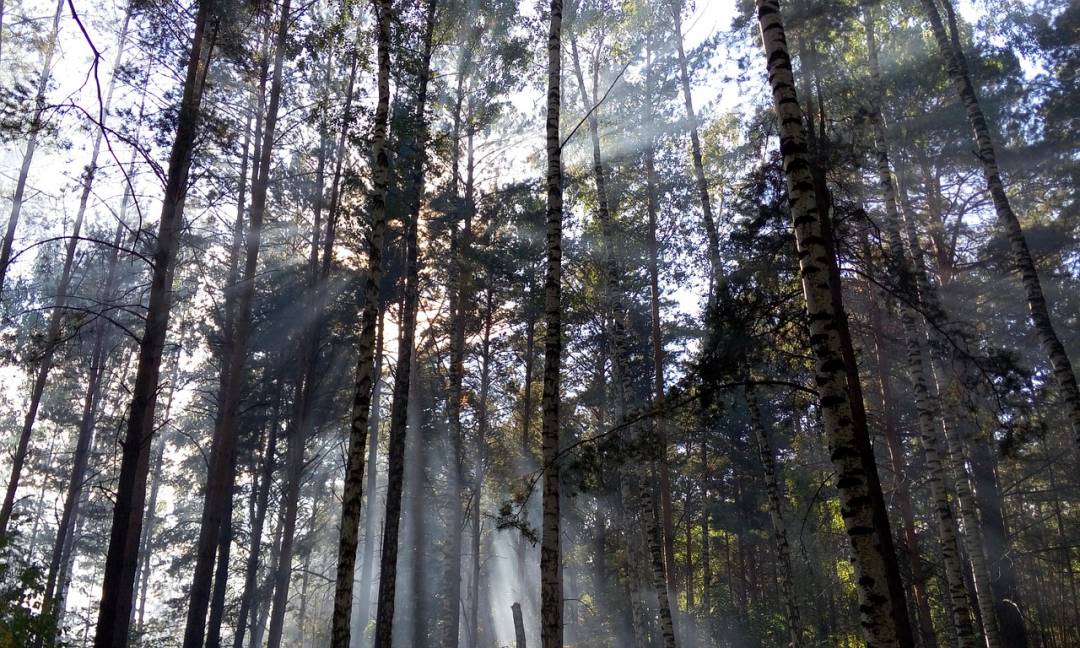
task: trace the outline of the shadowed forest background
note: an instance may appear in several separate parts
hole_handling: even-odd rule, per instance
[[[1080,4],[1071,0],[197,0],[0,0],[0,513],[0,647],[191,648],[625,648],[731,647],[1080,648],[1080,216],[1080,83]]]

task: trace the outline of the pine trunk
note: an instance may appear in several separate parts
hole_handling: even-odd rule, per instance
[[[0,296],[2,294],[12,257],[14,239],[23,203],[30,169],[38,144],[39,133],[44,128],[43,115],[46,108],[46,94],[51,76],[52,61],[57,48],[59,28],[65,5],[65,0],[58,0],[52,23],[49,39],[46,46],[36,90],[34,111],[29,126],[29,136],[22,160],[12,200],[12,207],[3,241],[0,245]],[[0,538],[6,534],[6,525],[10,511],[5,517],[0,511]],[[2,18],[2,6],[0,6],[0,18]]]
[[[251,207],[246,230],[245,261],[235,297],[235,312],[225,321],[228,356],[222,382],[224,389],[220,405],[219,424],[215,431],[210,451],[209,467],[198,541],[183,642],[184,648],[201,648],[204,641],[215,559],[221,536],[230,534],[223,526],[226,519],[231,517],[232,499],[236,474],[235,450],[237,441],[240,401],[246,379],[247,348],[251,330],[256,278],[276,126],[283,84],[283,68],[290,23],[290,0],[284,0],[280,9],[275,44],[275,53],[269,100],[262,137],[261,156],[258,160],[258,176],[252,187]]]
[[[148,472],[161,361],[171,309],[171,281],[177,257],[188,175],[198,130],[202,95],[217,29],[213,0],[206,0],[199,4],[174,141],[172,147],[153,263],[145,330],[140,342],[139,358],[125,438],[122,444],[120,479],[115,501],[94,642],[95,648],[121,648],[127,645]]]

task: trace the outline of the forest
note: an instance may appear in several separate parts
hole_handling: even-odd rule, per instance
[[[0,648],[851,648],[1080,648],[1080,20],[1076,0],[0,0]]]

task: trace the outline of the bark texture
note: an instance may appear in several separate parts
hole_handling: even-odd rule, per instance
[[[543,475],[542,532],[540,557],[541,601],[541,648],[563,648],[563,579],[561,557],[560,490],[560,372],[562,347],[561,286],[563,184],[560,133],[562,0],[550,0],[549,11],[546,130],[547,169],[546,174],[547,207],[546,220],[547,266],[545,276],[545,326],[542,408],[542,461]]]
[[[830,257],[824,220],[829,216],[819,212],[808,156],[806,131],[796,94],[792,66],[777,0],[756,0],[757,14],[766,56],[769,81],[779,124],[782,154],[800,269],[822,417],[841,500],[841,513],[852,549],[861,626],[864,640],[872,648],[913,645],[910,630],[904,623],[907,618],[905,600],[896,598],[889,585],[885,541],[875,523],[870,491],[871,476],[863,460],[854,424],[839,330],[841,313],[835,308],[830,285]]]

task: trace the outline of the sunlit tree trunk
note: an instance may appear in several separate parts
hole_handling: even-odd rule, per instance
[[[1076,449],[1080,453],[1080,390],[1074,369],[1052,322],[1037,270],[1020,223],[1012,208],[996,159],[996,148],[991,136],[989,126],[982,109],[954,28],[950,38],[934,0],[921,0],[950,80],[966,112],[977,148],[977,156],[982,166],[989,193],[999,222],[1007,234],[1016,270],[1020,273],[1027,298],[1031,319],[1043,350],[1049,358],[1073,432]],[[950,0],[939,0],[946,9],[951,24],[956,23]]]
[[[562,322],[561,285],[563,185],[560,134],[562,0],[551,0],[549,12],[546,126],[547,169],[546,174],[547,208],[546,217],[547,266],[545,276],[545,326],[542,413],[542,454],[543,488],[540,570],[541,630],[541,648],[563,648],[563,606],[560,507],[560,371],[562,347]]]
[[[792,565],[789,545],[783,517],[783,507],[779,489],[779,480],[776,473],[774,452],[763,424],[760,409],[752,386],[746,385],[745,395],[750,415],[751,426],[756,440],[765,483],[768,509],[772,526],[778,566],[781,594],[787,611],[786,621],[789,632],[791,648],[798,648],[801,644],[801,623],[799,609],[792,579]]]
[[[95,648],[122,648],[127,645],[149,465],[162,352],[165,343],[171,307],[171,282],[179,245],[188,175],[198,130],[202,95],[217,29],[214,0],[199,2],[173,145],[171,150],[157,240],[152,256],[153,263],[145,330],[140,342],[139,359],[125,437],[122,443],[121,466],[102,584],[102,591],[94,642]]]
[[[51,76],[52,61],[56,51],[60,22],[64,12],[65,0],[58,0],[52,23],[51,30],[42,61],[42,66],[37,85],[34,109],[29,125],[29,135],[12,199],[12,206],[3,240],[0,244],[0,294],[2,294],[7,274],[12,258],[14,239],[23,203],[30,169],[38,144],[39,135],[44,126],[43,115],[46,108],[46,94]],[[10,512],[5,499],[5,508],[0,511],[0,538],[5,535]],[[2,21],[2,6],[0,6],[0,21]]]
[[[807,151],[807,137],[796,93],[792,67],[777,0],[757,0],[757,13],[768,66],[769,79],[779,126],[790,210],[793,223],[815,368],[815,377],[823,422],[840,493],[841,513],[853,553],[856,588],[860,606],[860,622],[864,639],[871,648],[913,645],[902,593],[897,597],[894,588],[890,587],[887,561],[892,557],[882,546],[892,538],[884,538],[875,520],[874,500],[870,491],[874,480],[863,458],[853,421],[852,406],[841,345],[838,320],[842,315],[834,304],[830,273],[830,254],[824,220],[829,216],[819,212]]]

